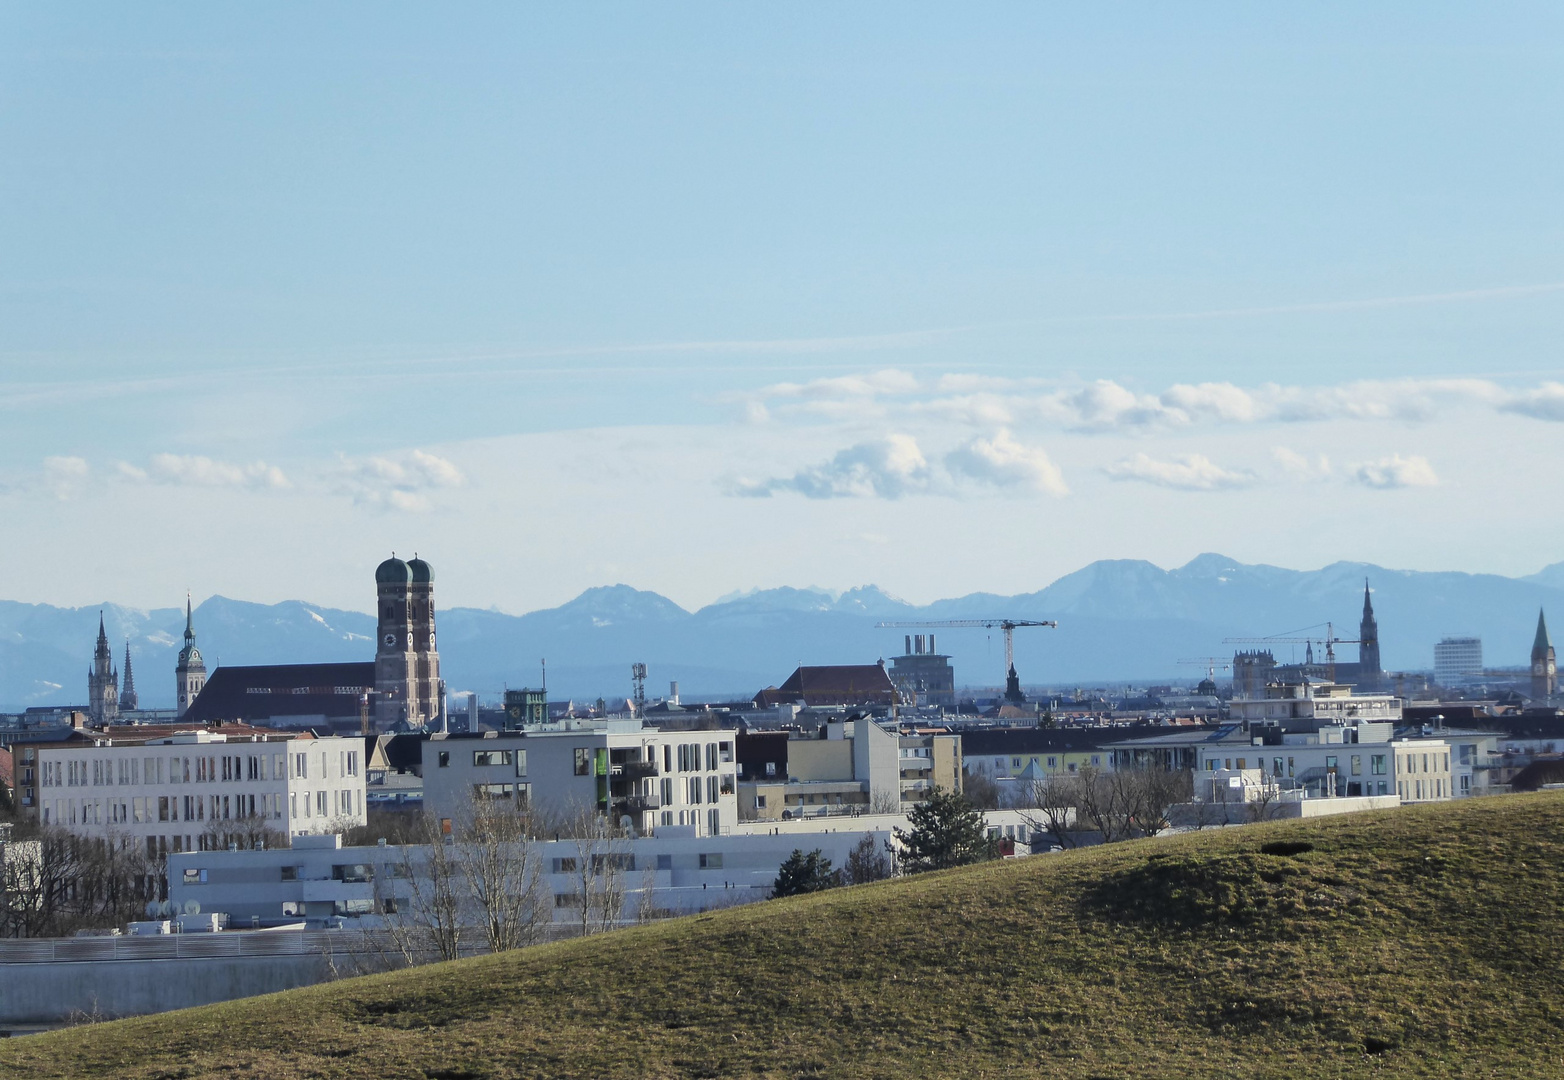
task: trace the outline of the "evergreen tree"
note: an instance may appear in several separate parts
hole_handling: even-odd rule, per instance
[[[833,871],[831,860],[823,856],[822,851],[818,848],[806,854],[797,848],[781,866],[773,887],[773,897],[791,896],[821,891],[834,887],[840,883],[838,872]]]
[[[937,789],[930,797],[913,808],[908,815],[911,830],[894,829],[894,835],[901,848],[902,869],[910,873],[943,869],[993,859],[997,854],[997,844],[989,838],[983,814],[962,793]]]

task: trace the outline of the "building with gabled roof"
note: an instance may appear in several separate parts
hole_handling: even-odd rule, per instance
[[[901,696],[882,661],[875,664],[856,665],[800,666],[778,687],[769,687],[756,694],[753,700],[761,708],[770,708],[784,704],[796,704],[808,707],[891,707],[901,702]]]

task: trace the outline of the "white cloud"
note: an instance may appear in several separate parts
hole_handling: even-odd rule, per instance
[[[1405,456],[1393,454],[1375,461],[1360,463],[1352,466],[1352,476],[1354,480],[1367,486],[1383,489],[1414,487],[1431,487],[1439,484],[1439,479],[1429,461],[1424,457],[1415,455]]]
[[[1104,472],[1115,480],[1138,481],[1166,487],[1188,490],[1212,490],[1248,487],[1257,481],[1256,475],[1246,470],[1234,470],[1220,467],[1201,454],[1186,455],[1170,461],[1159,461],[1141,451],[1130,458],[1106,466]]]
[[[121,461],[116,467],[121,476],[140,482],[149,481],[172,485],[206,487],[227,487],[265,489],[281,489],[290,487],[291,483],[280,469],[260,461],[247,465],[239,465],[197,455],[179,455],[162,453],[152,456],[145,470]]]
[[[55,498],[63,501],[68,500],[78,493],[88,477],[90,469],[87,461],[81,457],[67,456],[51,456],[43,460],[43,476],[45,485]]]
[[[932,481],[932,469],[914,438],[901,434],[891,434],[879,439],[854,445],[838,452],[827,462],[801,470],[787,478],[776,478],[761,482],[739,481],[729,486],[730,493],[754,497],[765,497],[777,492],[792,491],[813,499],[881,497],[891,499],[927,491]]]
[[[1272,447],[1272,455],[1284,472],[1293,479],[1305,481],[1323,480],[1331,475],[1332,469],[1329,459],[1325,454],[1319,454],[1312,458],[1284,446]]]
[[[1041,448],[1026,446],[1015,439],[1008,430],[1001,428],[992,439],[976,437],[945,456],[945,465],[951,472],[999,487],[1022,488],[1058,496],[1068,495],[1068,489],[1058,468]]]
[[[410,452],[397,458],[377,456],[361,459],[344,459],[338,474],[339,489],[360,504],[387,508],[404,512],[424,513],[433,508],[428,492],[462,486],[467,480],[457,465],[448,460],[415,448]]]
[[[1564,421],[1564,384],[1551,381],[1540,384],[1537,388],[1519,393],[1498,406],[1500,410],[1549,421]]]

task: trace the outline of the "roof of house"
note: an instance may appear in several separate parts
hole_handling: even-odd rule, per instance
[[[1137,737],[1165,733],[1166,729],[1148,725],[1139,725],[1132,727],[1100,728],[1058,728],[1052,729],[1029,727],[995,728],[961,731],[962,756],[970,758],[989,756],[1079,752],[1093,750],[1113,742]]]
[[[373,694],[375,683],[373,662],[218,667],[181,720],[195,722],[254,720],[288,716],[346,717],[359,715],[362,695]]]
[[[857,665],[800,666],[778,687],[768,687],[755,696],[756,702],[763,705],[801,701],[806,704],[895,703],[898,691],[882,663]]]

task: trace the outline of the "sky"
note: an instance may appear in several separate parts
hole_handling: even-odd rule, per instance
[[[1203,551],[1304,569],[1344,560],[1521,575],[1564,559],[1557,467],[1564,449],[1564,142],[1564,10],[1553,4],[1074,5],[574,4],[0,4],[0,543],[9,568],[0,599],[172,607],[190,593],[370,609],[372,567],[393,550],[434,564],[443,604],[527,612],[618,581],[659,592],[690,608],[751,587],[877,585],[914,603],[975,591],[1029,592],[1100,557],[1180,565]]]

